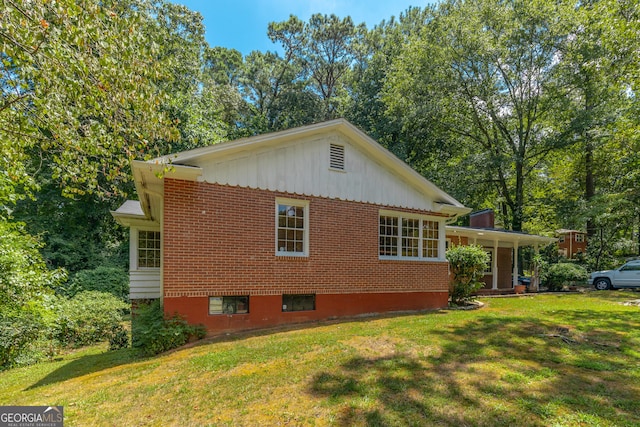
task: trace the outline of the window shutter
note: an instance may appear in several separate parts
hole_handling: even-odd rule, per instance
[[[340,170],[344,170],[345,168],[344,163],[345,159],[344,154],[344,146],[332,144],[330,144],[330,168]]]

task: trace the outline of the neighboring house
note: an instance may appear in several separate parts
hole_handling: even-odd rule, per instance
[[[470,211],[344,119],[218,144],[145,162],[133,161],[132,168],[139,201],[127,201],[112,215],[121,224],[130,228],[130,296],[133,303],[160,298],[166,314],[179,313],[191,323],[201,323],[215,333],[282,324],[372,313],[440,308],[447,305],[449,281],[445,234],[468,237],[459,226],[445,229],[445,223]],[[500,241],[490,239],[494,248],[501,249]],[[471,234],[474,241],[483,233]]]
[[[577,254],[586,254],[587,244],[587,236],[586,232],[576,230],[560,229],[555,231],[558,238],[558,251],[560,255],[568,259],[574,259]]]
[[[517,263],[519,249],[526,246],[533,246],[537,253],[539,247],[555,242],[554,238],[529,234],[521,232],[516,232],[495,228],[494,213],[490,208],[470,214],[470,223],[469,227],[451,226],[446,226],[446,236],[448,244],[460,245],[475,244],[482,246],[489,253],[490,263],[483,279],[485,285],[480,293],[502,293],[515,287],[519,279]],[[537,283],[533,280],[531,290],[538,291]]]

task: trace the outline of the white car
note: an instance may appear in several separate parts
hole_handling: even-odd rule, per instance
[[[593,285],[598,290],[625,288],[640,288],[640,260],[633,261],[630,261],[615,270],[608,270],[593,272],[588,280],[589,285]]]

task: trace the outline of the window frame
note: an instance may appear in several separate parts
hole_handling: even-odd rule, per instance
[[[229,315],[246,315],[250,313],[250,295],[225,295],[223,296],[209,296],[208,303],[208,314],[212,316]],[[239,298],[246,298],[246,311],[238,313],[237,310],[237,303]],[[231,299],[235,300],[234,312],[229,312],[225,311],[225,299]],[[212,312],[211,305],[212,299],[221,299],[220,306],[221,304],[221,308],[220,312]],[[229,304],[230,300],[226,303]]]
[[[160,229],[147,226],[142,227],[131,227],[130,238],[130,255],[129,259],[130,263],[130,271],[134,271],[149,272],[158,271],[162,268],[163,244],[163,235]],[[159,238],[160,246],[158,255],[159,255],[159,267],[149,267],[140,265],[140,232],[150,232],[159,233]]]
[[[585,241],[584,234],[580,233],[576,233],[575,236],[575,242],[578,243],[583,243]]]
[[[485,276],[494,274],[493,269],[493,264],[495,255],[495,250],[492,248],[486,248],[486,247],[482,249],[488,254],[489,258],[489,262],[487,263],[487,267],[484,272]]]
[[[274,247],[276,256],[285,257],[309,257],[309,201],[301,199],[280,198],[276,198],[275,203],[275,224]],[[303,251],[301,252],[281,251],[278,244],[279,240],[279,232],[280,228],[279,221],[279,206],[281,205],[298,207],[303,209]]]
[[[380,210],[378,216],[378,254],[379,260],[425,261],[446,261],[445,255],[446,249],[446,240],[444,223],[444,219],[440,217],[385,210]],[[389,217],[397,219],[397,236],[392,236],[397,239],[395,245],[396,251],[396,255],[381,255],[381,238],[388,238],[391,236],[381,234],[381,217]],[[419,220],[418,227],[419,232],[417,237],[409,237],[412,239],[418,239],[418,246],[417,250],[418,256],[409,256],[403,255],[404,240],[408,238],[403,233],[404,220]],[[435,240],[424,237],[424,228],[426,220],[437,224],[437,231],[438,235],[437,242],[437,257],[429,257],[423,256],[425,240]]]
[[[285,313],[293,312],[312,311],[316,311],[316,294],[282,294],[282,312]],[[312,303],[313,308],[309,309],[305,309],[295,310],[289,308],[285,309],[285,298],[307,298],[309,297],[313,298]],[[291,302],[291,306],[293,306],[293,302]]]

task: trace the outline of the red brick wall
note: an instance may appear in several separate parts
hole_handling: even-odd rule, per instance
[[[508,289],[512,288],[512,275],[513,271],[512,262],[512,248],[505,248],[499,247],[497,253],[498,280],[497,284],[499,289]],[[485,283],[483,289],[492,289],[493,283],[493,275],[494,274],[482,276],[484,277],[480,280]],[[491,247],[487,247],[484,249],[491,249]]]
[[[185,303],[170,299],[187,297],[202,300],[209,296],[234,295],[266,296],[287,293],[313,293],[319,295],[433,293],[435,304],[423,301],[424,309],[447,305],[442,295],[448,291],[448,264],[443,262],[381,261],[378,256],[379,206],[375,205],[212,184],[165,179],[164,216],[164,291],[165,311],[169,311],[173,305],[184,311]],[[309,257],[284,257],[275,255],[275,209],[276,197],[285,197],[309,201]],[[208,313],[200,301],[195,311]],[[405,306],[415,309],[410,296]],[[397,307],[390,303],[390,309],[403,309],[402,304]],[[251,310],[261,310],[251,301]],[[339,315],[327,311],[326,316]],[[289,317],[293,313],[279,313]]]
[[[587,238],[586,234],[582,234],[583,238],[582,242],[576,242],[576,235],[579,233],[572,233],[574,232],[564,234],[565,238],[565,242],[558,242],[558,247],[565,250],[568,258],[573,259],[577,253],[582,252],[580,253],[586,254],[587,246]]]
[[[495,219],[494,210],[487,209],[482,211],[476,212],[470,214],[470,227],[493,228],[495,223]]]

